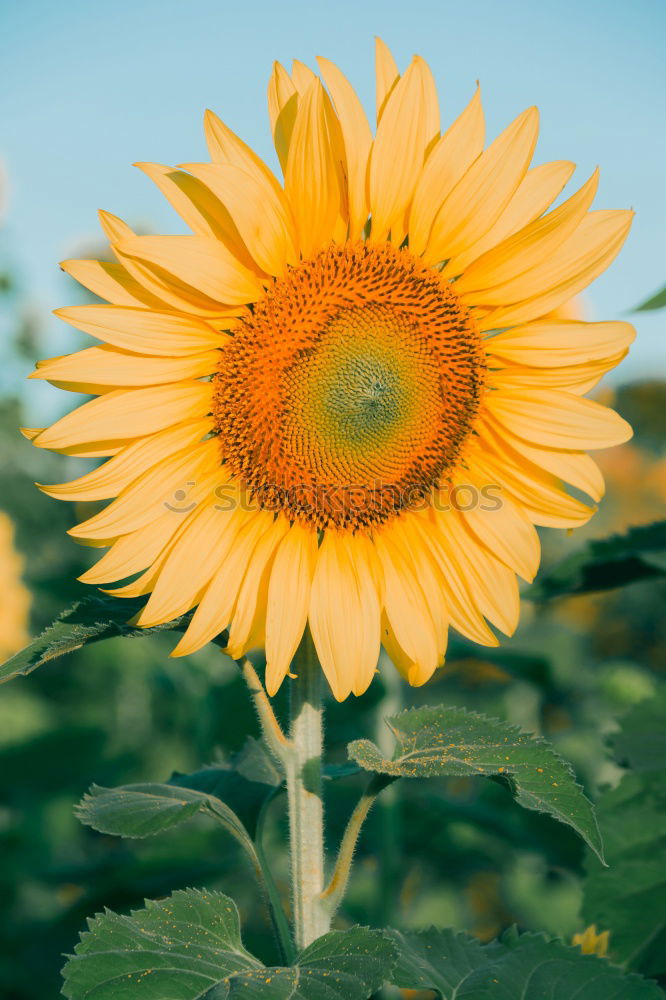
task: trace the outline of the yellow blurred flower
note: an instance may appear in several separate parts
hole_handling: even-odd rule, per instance
[[[609,936],[610,932],[607,930],[597,934],[596,924],[587,927],[584,932],[575,934],[572,939],[572,946],[579,946],[583,954],[595,955],[602,957],[607,956],[609,941]]]
[[[23,567],[23,560],[14,547],[14,530],[12,522],[8,515],[0,511],[0,580],[2,584],[0,600],[0,660],[4,660],[25,646],[29,639],[28,626],[30,603],[30,595],[21,578]]]

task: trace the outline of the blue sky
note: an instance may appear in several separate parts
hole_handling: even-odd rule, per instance
[[[320,53],[336,61],[356,86],[368,108],[373,106],[373,36],[384,37],[402,67],[416,51],[430,62],[439,86],[445,123],[462,110],[480,79],[491,137],[527,105],[538,104],[543,127],[535,161],[568,158],[579,164],[574,180],[583,181],[598,163],[603,170],[596,207],[634,207],[638,213],[630,238],[618,261],[588,292],[590,318],[619,318],[666,281],[665,228],[666,213],[663,40],[666,23],[664,1],[570,0],[479,0],[464,5],[446,0],[299,2],[203,0],[119,0],[106,4],[81,0],[24,0],[3,7],[0,34],[0,156],[11,182],[3,243],[11,245],[23,286],[45,316],[73,296],[56,263],[97,239],[96,209],[105,208],[133,223],[164,231],[181,231],[177,217],[131,162],[146,160],[172,164],[206,157],[200,119],[209,106],[273,164],[264,93],[273,59],[311,62]],[[664,369],[664,313],[635,316],[639,341],[622,369],[622,377]],[[49,349],[62,352],[71,345],[66,328],[49,319]]]

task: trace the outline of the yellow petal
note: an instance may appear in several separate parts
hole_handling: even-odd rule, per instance
[[[134,481],[120,493],[118,497],[97,514],[68,531],[74,537],[94,540],[121,536],[144,526],[167,510],[171,510],[184,516],[193,511],[202,499],[201,495],[205,480],[220,462],[217,443],[213,438],[187,450],[178,452],[165,459]]]
[[[294,239],[294,225],[282,193],[277,192],[267,179],[257,174],[252,175],[239,167],[227,164],[187,164],[188,168],[194,176],[205,183],[227,209],[232,220],[253,259],[262,271],[273,276],[282,276],[288,263],[294,265],[297,261]]]
[[[342,181],[340,173],[340,162],[345,158],[340,127],[327,95],[319,80],[315,79],[300,100],[290,146],[285,178],[285,192],[296,223],[299,249],[304,257],[309,257],[332,239],[343,201]]]
[[[530,461],[511,445],[511,435],[503,434],[501,427],[496,431],[488,418],[479,432],[480,436],[475,449],[470,449],[469,460],[489,485],[500,488],[523,509],[534,524],[546,527],[566,528],[579,526],[587,522],[597,509],[583,503],[563,490],[558,479],[539,465]]]
[[[378,242],[385,240],[389,232],[396,229],[392,236],[395,243],[402,240],[403,221],[424,162],[426,143],[426,115],[423,93],[421,64],[414,59],[404,75],[398,82],[388,98],[378,128],[370,159],[368,179],[373,241]]]
[[[475,536],[467,529],[459,512],[451,511],[437,515],[437,526],[444,539],[452,563],[463,585],[468,588],[471,598],[485,617],[506,635],[512,635],[518,623],[520,608],[519,594],[515,573],[497,560],[485,547],[475,543]]]
[[[169,542],[174,534],[182,526],[182,518],[172,511],[165,511],[152,522],[137,530],[120,537],[94,566],[78,578],[80,582],[91,584],[109,583],[128,578],[136,573],[144,570],[154,562]]]
[[[279,688],[300,643],[307,620],[311,586],[317,555],[317,532],[294,523],[278,548],[271,573],[268,594],[266,629],[266,685],[269,695],[274,695]]]
[[[130,483],[155,465],[174,453],[194,446],[213,428],[210,417],[173,427],[130,443],[124,447],[113,457],[98,468],[70,482],[48,486],[38,484],[40,489],[48,495],[62,500],[95,501],[115,497]]]
[[[254,264],[239,232],[227,209],[201,179],[182,170],[151,163],[136,163],[135,165],[150,177],[194,233],[209,238],[220,240],[235,257],[247,267],[254,268]]]
[[[70,259],[61,262],[60,267],[77,282],[100,298],[121,306],[163,309],[165,305],[164,301],[147,290],[119,263],[93,260]]]
[[[185,613],[198,603],[206,587],[222,563],[226,559],[240,528],[250,519],[251,514],[238,508],[232,512],[220,510],[218,505],[210,500],[188,515],[169,550],[150,598],[136,624],[147,627],[169,621]]]
[[[321,665],[336,700],[343,701],[351,691],[358,695],[367,688],[376,667],[379,651],[380,629],[380,607],[373,574],[367,561],[370,543],[365,539],[360,544],[346,533],[328,530],[325,534],[317,559],[311,590],[309,613],[310,628]]]
[[[584,395],[597,385],[603,376],[623,360],[628,352],[624,351],[612,357],[568,366],[549,367],[523,366],[514,365],[502,371],[492,372],[488,380],[488,386],[503,390],[514,390],[519,391],[525,388],[545,388],[560,389],[578,395]]]
[[[598,169],[586,184],[570,198],[555,209],[525,226],[474,261],[456,283],[456,291],[462,295],[478,289],[478,298],[485,305],[492,305],[506,300],[504,296],[511,293],[512,284],[519,282],[550,258],[576,230],[590,207],[598,186]],[[497,287],[499,299],[493,298]]]
[[[398,538],[394,537],[390,526],[375,535],[375,544],[382,568],[384,581],[384,605],[387,617],[400,645],[411,660],[421,665],[422,669],[435,668],[440,661],[435,625],[411,558]]]
[[[538,132],[538,113],[535,107],[526,110],[477,158],[441,205],[435,219],[424,256],[426,262],[434,264],[460,253],[479,240],[495,223],[506,208],[527,171],[536,143]]]
[[[428,516],[415,516],[414,525],[429,553],[438,575],[439,584],[442,591],[452,626],[463,635],[482,645],[489,646],[499,646],[497,638],[488,627],[484,618],[472,598],[470,590],[451,561],[447,543],[437,529],[435,514],[431,512]]]
[[[384,42],[377,36],[376,41],[376,112],[377,124],[380,120],[388,98],[392,92],[400,77],[396,63],[390,51]]]
[[[278,517],[259,540],[244,574],[232,620],[227,649],[228,654],[234,658],[238,658],[251,648],[252,636],[257,624],[256,620],[261,611],[262,595],[267,591],[276,549],[289,529],[289,521],[284,517]],[[264,607],[264,618],[267,611]]]
[[[298,93],[289,75],[282,65],[276,62],[268,85],[268,105],[274,144],[283,172],[286,173],[289,151],[298,108]]]
[[[209,383],[196,382],[130,390],[117,390],[87,402],[63,417],[41,433],[34,442],[37,447],[56,448],[69,447],[94,441],[121,441],[153,433],[187,420],[205,416],[210,410],[213,386]]]
[[[448,262],[442,273],[453,276],[463,274],[471,263],[512,235],[541,216],[561,192],[573,173],[576,165],[568,161],[553,161],[535,167],[528,170],[507,207],[487,233],[477,242],[463,253],[457,255]]]
[[[260,157],[211,111],[207,110],[204,117],[204,128],[211,159],[216,163],[234,166],[253,176],[257,184],[262,184],[267,181],[277,195],[281,194],[281,186],[273,173]]]
[[[195,379],[212,374],[216,369],[219,358],[219,351],[213,351],[184,358],[151,358],[121,351],[106,346],[89,348],[76,353],[40,362],[29,378],[45,380],[69,387],[86,386],[86,391],[94,393],[108,387],[138,387],[176,382],[186,379]]]
[[[202,319],[175,313],[112,305],[85,305],[54,310],[58,317],[99,340],[121,349],[138,353],[166,357],[185,357],[223,346],[226,338]]]
[[[533,443],[553,448],[583,450],[608,447],[622,443],[632,437],[632,430],[629,424],[614,411],[593,401],[553,389],[524,389],[513,392],[503,390],[487,393],[485,406],[497,421],[517,436]]]
[[[120,246],[122,242],[150,238],[136,236],[129,226],[120,219],[107,212],[99,211],[99,216],[102,227],[118,260],[133,279],[145,288],[159,303],[159,308],[165,308],[211,318],[227,314],[230,307],[211,298],[198,288],[186,283],[174,274],[170,274],[160,266],[139,259],[125,253]],[[225,251],[223,245],[218,243],[222,255]],[[207,239],[203,237],[190,237],[190,239]],[[152,239],[161,240],[161,236]]]
[[[590,323],[567,320],[557,321],[542,320],[506,330],[488,339],[483,343],[491,357],[525,366],[549,367],[582,364],[611,357],[626,351],[635,338],[635,330],[631,324],[619,321]]]
[[[261,294],[262,287],[258,277],[245,267],[219,241],[200,236],[149,236],[130,236],[117,243],[117,250],[125,256],[137,259],[165,271],[209,299],[211,303],[232,305],[255,301]]]
[[[484,118],[479,87],[468,106],[438,141],[427,159],[416,186],[409,221],[409,244],[411,252],[418,255],[422,254],[426,247],[436,213],[443,202],[483,149],[485,131]]]
[[[189,627],[171,655],[176,656],[187,655],[199,649],[221,632],[230,624],[245,569],[260,538],[270,527],[273,522],[273,516],[265,511],[261,510],[253,512],[251,517],[237,535],[226,558],[209,583],[193,616]]]
[[[323,78],[330,93],[339,120],[343,138],[347,165],[350,225],[349,240],[358,240],[367,221],[369,209],[366,184],[368,160],[372,143],[372,135],[368,121],[359,99],[348,80],[334,64],[327,59],[319,58],[318,62]]]
[[[400,645],[385,613],[383,612],[381,622],[381,638],[384,649],[396,668],[412,686],[422,686],[432,675],[433,671],[422,667],[413,661]]]
[[[298,59],[294,59],[292,63],[292,70],[291,77],[295,87],[300,95],[304,94],[308,87],[312,84],[316,77],[313,71],[305,64]]]
[[[477,473],[462,471],[457,478],[457,497],[459,501],[458,509],[466,526],[480,543],[493,555],[528,582],[532,581],[538,569],[540,560],[540,541],[534,526],[525,514],[508,498],[497,491],[489,493],[485,481]],[[464,486],[472,486],[473,492],[466,493]]]
[[[522,229],[474,262],[456,284],[462,296],[474,292],[483,306],[491,306],[522,298],[540,269],[549,267],[566,241],[575,234],[586,215],[598,186],[598,169],[576,194],[552,211]],[[556,271],[553,283],[558,284],[562,275]]]
[[[510,434],[506,441],[516,452],[538,467],[587,494],[595,501],[600,501],[605,492],[604,480],[599,468],[591,457],[585,453],[541,448],[530,444]]]
[[[353,536],[344,533],[341,540],[352,569],[352,576],[355,585],[354,654],[350,662],[353,666],[352,692],[358,697],[367,690],[375,674],[380,652],[380,618],[381,614],[380,595],[381,568],[372,543],[364,534]]]
[[[634,213],[630,211],[595,211],[588,214],[576,231],[549,260],[511,284],[511,294],[525,295],[520,301],[515,300],[488,312],[479,324],[481,330],[497,329],[527,323],[553,311],[592,282],[614,259],[627,237]]]
[[[424,678],[432,674],[435,668],[444,662],[448,642],[449,614],[444,592],[430,554],[429,547],[423,542],[416,525],[416,518],[406,516],[395,521],[390,534],[399,549],[413,564],[434,628],[437,651],[437,661],[416,662],[418,676]]]
[[[425,111],[426,154],[430,151],[439,137],[440,133],[440,118],[438,94],[436,84],[431,70],[427,63],[420,57],[415,57],[420,71]]]

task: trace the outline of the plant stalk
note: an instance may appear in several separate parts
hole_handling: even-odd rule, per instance
[[[324,840],[322,772],[323,731],[322,676],[309,631],[303,639],[292,668],[297,676],[291,683],[290,718],[290,737],[291,751],[286,767],[289,821],[292,910],[296,945],[300,951],[330,929],[330,918],[320,899],[324,884]]]

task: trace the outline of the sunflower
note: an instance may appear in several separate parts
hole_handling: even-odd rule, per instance
[[[116,216],[100,214],[116,261],[67,260],[63,270],[108,303],[61,309],[56,314],[101,343],[39,365],[33,377],[95,397],[44,430],[28,432],[36,446],[108,461],[72,482],[41,488],[54,497],[75,501],[113,501],[70,532],[84,543],[109,549],[81,579],[92,584],[121,583],[111,594],[149,597],[137,623],[152,627],[195,609],[174,655],[190,654],[228,628],[228,652],[236,658],[252,647],[265,647],[267,691],[276,693],[308,626],[323,670],[337,700],[366,691],[376,669],[381,645],[411,685],[421,685],[444,662],[449,626],[477,643],[492,645],[515,629],[520,611],[516,574],[531,581],[541,558],[536,525],[570,529],[587,522],[603,492],[603,480],[586,451],[619,444],[632,434],[624,419],[583,396],[625,355],[635,333],[628,323],[572,320],[566,304],[609,265],[626,239],[632,212],[591,210],[598,173],[553,209],[575,166],[564,160],[530,166],[537,140],[538,112],[529,107],[486,147],[480,92],[442,133],[434,77],[418,56],[401,76],[387,47],[377,42],[375,136],[351,84],[331,61],[319,59],[320,77],[298,61],[290,73],[276,63],[269,84],[267,105],[283,182],[213,113],[204,116],[211,163],[139,164],[193,232],[189,235],[137,235]]]

